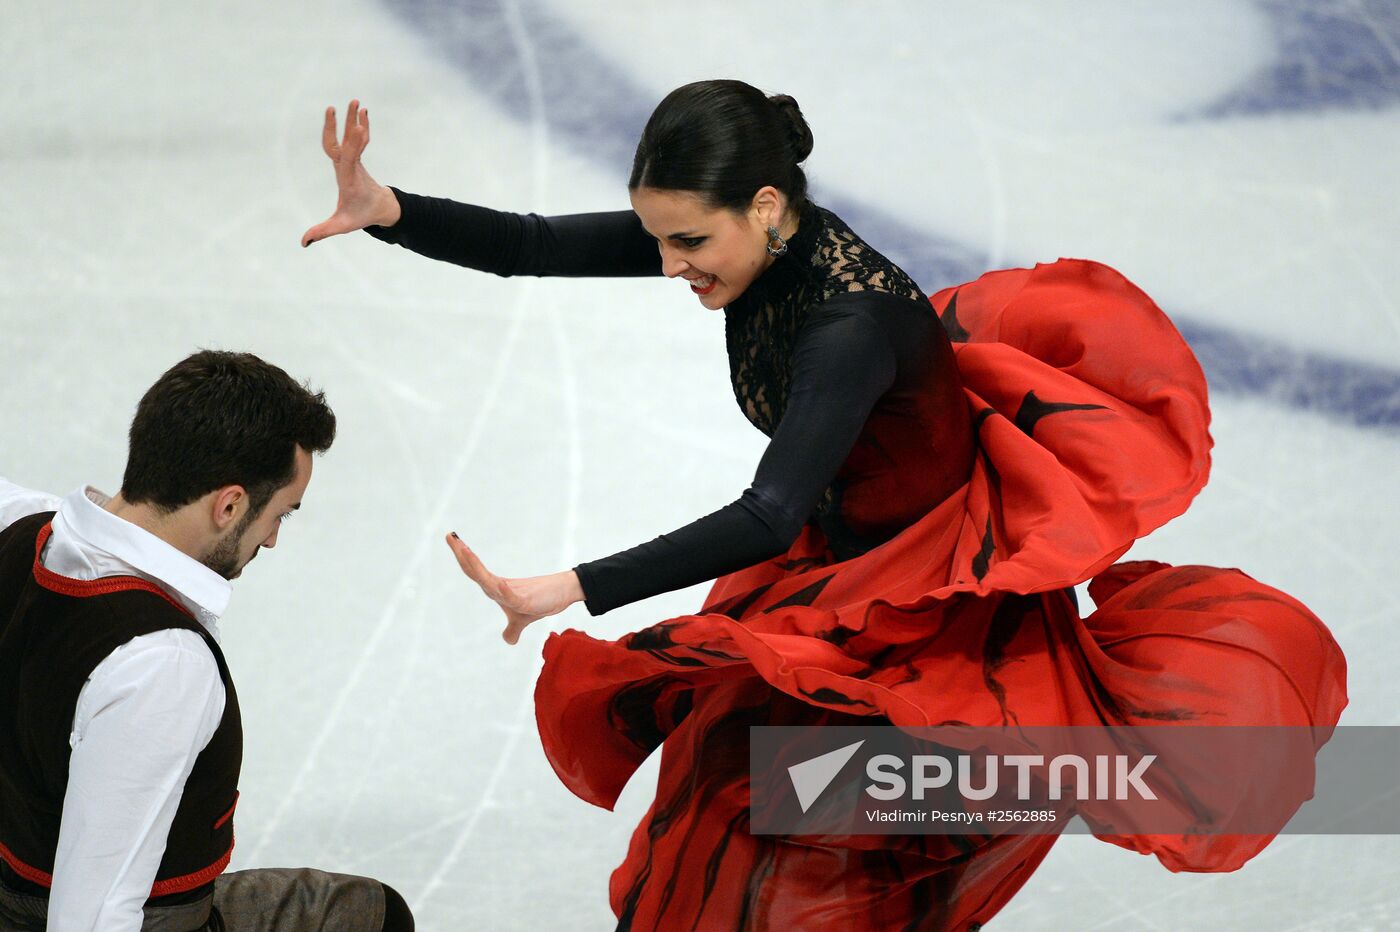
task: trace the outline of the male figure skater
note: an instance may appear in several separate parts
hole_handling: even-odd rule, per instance
[[[374,880],[309,870],[254,870],[224,874],[230,858],[243,741],[237,696],[219,644],[218,622],[234,580],[261,549],[275,546],[283,519],[299,508],[312,473],[312,454],[326,452],[335,437],[335,417],[323,398],[256,356],[203,350],[174,365],[142,397],[129,432],[129,456],[120,491],[112,498],[88,486],[62,499],[0,481],[0,930],[196,930],[411,930],[412,918],[400,895]]]

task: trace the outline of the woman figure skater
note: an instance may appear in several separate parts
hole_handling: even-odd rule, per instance
[[[700,611],[606,642],[572,629],[549,637],[536,693],[538,730],[556,774],[582,799],[610,809],[636,766],[662,746],[657,794],[609,888],[620,929],[968,929],[986,922],[1023,884],[1054,843],[1054,835],[793,838],[748,832],[748,726],[888,722],[899,726],[1118,725],[1173,723],[1313,726],[1320,747],[1345,704],[1344,659],[1324,626],[1298,602],[1233,570],[1115,562],[1134,541],[1182,512],[1207,480],[1210,444],[1205,380],[1191,352],[1153,301],[1112,269],[1079,259],[994,273],[927,298],[912,279],[809,197],[802,167],[814,139],[795,101],[734,81],[702,81],[672,91],[648,120],[628,180],[632,210],[571,216],[516,215],[382,187],[362,167],[369,117],[351,101],[342,138],[329,108],[322,138],[340,187],[336,213],[304,234],[303,245],[355,229],[429,257],[504,276],[664,276],[683,279],[704,308],[723,311],[732,386],[742,413],[770,439],[751,484],[731,505],[637,547],[545,577],[500,578],[454,535],[448,540],[464,572],[504,611],[509,644],[531,623],[583,600],[591,614],[710,579],[717,580]],[[1263,847],[1271,836],[1106,836],[1178,870],[1233,870]],[[1088,580],[1098,610],[1081,619],[1068,588]]]

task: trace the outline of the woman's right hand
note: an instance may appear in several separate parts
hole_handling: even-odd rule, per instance
[[[486,568],[477,555],[453,532],[445,538],[465,575],[478,585],[486,596],[494,601],[503,612],[508,622],[502,636],[511,645],[516,644],[523,630],[531,623],[561,612],[576,602],[584,601],[585,597],[576,573],[572,570],[543,576],[509,579],[499,577]]]
[[[322,136],[323,150],[333,163],[338,189],[338,198],[335,212],[324,221],[309,228],[300,239],[303,247],[330,236],[356,231],[372,225],[391,226],[399,221],[400,207],[393,191],[372,179],[359,158],[369,142],[370,130],[367,110],[361,110],[358,100],[351,100],[347,109],[346,126],[343,140],[338,141],[335,107],[327,107]]]

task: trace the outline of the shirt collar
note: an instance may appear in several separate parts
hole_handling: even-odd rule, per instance
[[[163,587],[207,626],[213,626],[226,609],[231,595],[231,586],[228,580],[150,532],[104,509],[111,497],[88,485],[75,491],[62,500],[57,515],[67,523],[67,530],[93,549],[107,553]]]

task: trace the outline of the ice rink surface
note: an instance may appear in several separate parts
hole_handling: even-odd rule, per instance
[[[425,930],[611,929],[605,885],[648,801],[655,770],[642,770],[613,814],[592,809],[563,790],[545,762],[533,727],[531,694],[545,623],[508,649],[498,612],[461,577],[441,535],[454,528],[505,576],[553,572],[653,537],[734,499],[748,482],[764,441],[733,406],[720,322],[675,281],[505,281],[424,260],[357,234],[299,249],[299,233],[331,211],[335,186],[318,142],[321,108],[359,96],[373,114],[367,166],[385,184],[509,209],[559,212],[626,207],[625,174],[641,122],[667,89],[695,78],[734,77],[798,98],[817,138],[808,168],[817,196],[934,290],[994,268],[1083,255],[1115,265],[1157,299],[1195,344],[1213,384],[1215,463],[1211,484],[1188,513],[1134,549],[1134,556],[1235,566],[1306,601],[1332,628],[1350,660],[1350,724],[1400,724],[1400,616],[1393,584],[1400,505],[1400,7],[1392,0],[1020,0],[991,3],[550,3],[542,0],[60,3],[8,0],[0,12],[0,321],[0,476],[62,494],[84,483],[116,491],[133,404],[160,372],[198,346],[252,350],[325,388],[340,420],[339,440],[317,467],[304,509],[236,588],[223,639],[240,687],[247,738],[235,866],[305,865],[376,875],[405,893]],[[1400,927],[1395,880],[1400,838],[1285,836],[1235,875],[1171,875],[1153,861],[1082,836],[1064,838],[993,929],[1386,929]],[[579,607],[552,621],[610,637],[699,606],[698,588],[591,618]]]

